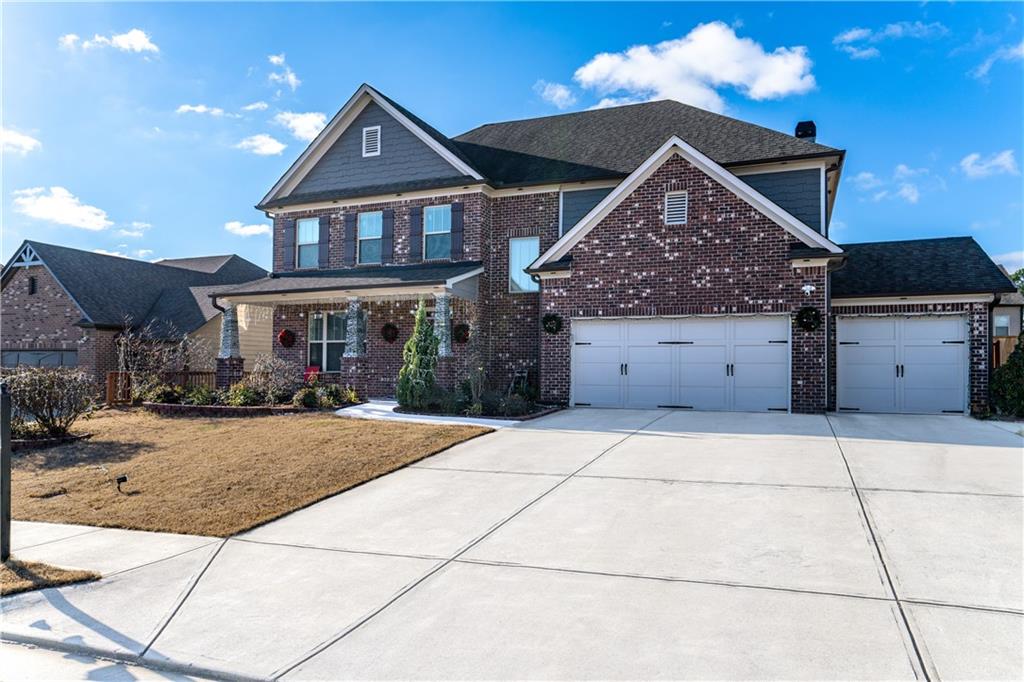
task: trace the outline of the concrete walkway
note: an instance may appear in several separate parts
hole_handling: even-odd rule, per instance
[[[96,583],[7,598],[2,601],[4,637],[137,660],[161,669],[217,677],[270,679],[637,678],[1021,679],[1022,675],[1022,530],[1022,437],[969,418],[853,415],[716,414],[661,410],[573,410],[502,429],[227,541],[115,531],[19,523],[20,555],[74,566],[106,561],[114,571]]]
[[[374,399],[363,403],[339,409],[334,413],[338,416],[349,418],[386,420],[391,421],[418,423],[449,424],[461,424],[485,426],[495,429],[499,429],[521,423],[519,420],[509,420],[493,418],[481,418],[450,416],[407,414],[397,412],[398,404],[396,400]]]

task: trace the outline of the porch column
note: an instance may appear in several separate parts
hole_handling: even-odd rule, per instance
[[[346,342],[343,357],[361,357],[363,354],[364,341],[360,324],[361,302],[358,297],[349,298],[346,322]]]
[[[451,295],[446,293],[435,294],[434,327],[434,332],[439,341],[438,352],[440,357],[450,357],[452,353],[451,330]]]
[[[220,346],[216,362],[216,388],[227,388],[241,380],[243,376],[244,361],[240,352],[239,331],[236,306],[228,303],[222,314],[220,340]]]

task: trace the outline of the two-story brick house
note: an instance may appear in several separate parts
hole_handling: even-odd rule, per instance
[[[802,123],[792,136],[668,100],[483,126],[450,139],[371,87],[363,84],[257,206],[274,219],[272,275],[218,295],[220,303],[259,305],[273,309],[276,353],[375,396],[392,395],[418,299],[427,298],[441,343],[441,379],[451,385],[465,375],[466,337],[476,334],[492,383],[506,386],[517,370],[527,370],[545,400],[577,405],[737,410],[957,412],[987,406],[990,307],[1012,285],[971,238],[838,246],[827,235],[846,153],[816,142],[814,123]],[[224,361],[225,381],[236,371],[237,359]]]

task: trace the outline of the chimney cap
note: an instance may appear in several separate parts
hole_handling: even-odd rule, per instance
[[[812,142],[815,141],[816,135],[816,123],[812,120],[798,122],[795,129],[795,137],[801,139],[808,139]]]

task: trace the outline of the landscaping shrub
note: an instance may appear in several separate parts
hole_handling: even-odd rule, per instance
[[[294,407],[312,408],[316,408],[320,406],[321,398],[316,387],[309,386],[298,389],[292,398],[292,403]]]
[[[40,438],[47,435],[43,429],[41,429],[38,423],[33,421],[26,421],[21,415],[13,415],[11,421],[11,439],[22,440]]]
[[[263,404],[265,400],[265,396],[260,392],[244,381],[235,384],[229,389],[225,398],[225,404],[232,406],[254,406]]]
[[[22,367],[3,378],[10,390],[13,407],[20,412],[32,416],[40,429],[52,436],[65,436],[76,420],[93,408],[97,387],[94,378],[86,372],[71,367]]]
[[[997,410],[1001,413],[1024,418],[1024,332],[1019,336],[1017,346],[1004,364],[994,370],[992,386],[993,401]]]
[[[177,404],[182,402],[185,392],[183,388],[179,386],[162,383],[153,386],[144,394],[143,399],[147,402],[170,404]]]
[[[218,401],[220,397],[216,391],[204,386],[196,386],[186,391],[184,398],[182,400],[183,403],[193,405],[215,405]]]
[[[483,415],[492,416],[503,414],[503,406],[504,396],[500,391],[492,390],[486,390],[481,395],[480,401],[481,407],[481,412]]]
[[[524,396],[516,394],[512,394],[503,400],[501,406],[501,413],[505,416],[513,417],[526,415],[534,411],[535,405],[533,401]]]
[[[268,354],[260,354],[254,361],[252,370],[245,381],[252,388],[263,396],[268,404],[282,403],[291,400],[296,390],[302,383],[302,371],[298,365]]]
[[[412,410],[424,410],[428,399],[432,394],[436,381],[435,369],[437,364],[439,342],[426,318],[426,307],[424,299],[420,299],[412,335],[403,348],[403,365],[399,373],[396,391],[398,403],[404,408]]]

